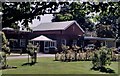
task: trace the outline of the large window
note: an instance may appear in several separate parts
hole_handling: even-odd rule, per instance
[[[50,42],[50,47],[56,47],[56,42]]]
[[[25,47],[26,43],[26,40],[24,39],[20,39],[20,47]]]
[[[14,48],[19,46],[18,39],[9,39],[11,49],[12,48]]]
[[[67,40],[63,39],[61,40],[61,44],[66,45],[66,41]]]

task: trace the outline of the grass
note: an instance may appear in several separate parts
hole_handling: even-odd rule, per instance
[[[30,65],[23,66],[21,65],[27,62],[27,58],[25,59],[18,59],[20,60],[16,59],[8,60],[8,64],[11,66],[17,66],[17,69],[5,69],[1,72],[4,74],[104,74],[104,73],[97,71],[90,70],[90,69],[92,65],[90,61],[86,61],[70,62],[66,62],[54,61],[54,58],[50,58],[46,57],[48,58],[38,58],[38,63],[34,64],[36,65],[28,66]],[[118,62],[112,62],[112,65],[111,63],[110,68],[114,70],[117,75],[118,73]]]

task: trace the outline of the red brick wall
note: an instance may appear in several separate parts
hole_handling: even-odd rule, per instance
[[[67,28],[64,32],[64,34],[77,35],[82,35],[83,33],[81,29],[80,31],[80,29],[75,23],[73,24]]]
[[[61,34],[61,31],[59,30],[52,30],[50,31],[35,31],[32,33],[37,34]]]

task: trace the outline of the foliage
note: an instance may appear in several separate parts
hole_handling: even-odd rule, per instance
[[[81,60],[88,61],[92,61],[93,67],[93,68],[97,68],[106,66],[108,63],[110,66],[111,63],[109,62],[114,61],[118,61],[118,54],[117,56],[114,52],[114,49],[112,48],[102,47],[97,50],[96,49],[92,50],[87,49],[89,50],[79,49],[81,48],[76,45],[74,45],[71,47],[63,45],[62,46],[62,52],[59,53],[58,51],[55,55],[55,60],[58,61],[83,61]]]
[[[7,66],[6,55],[7,53],[10,54],[10,48],[6,45],[8,45],[8,42],[4,33],[0,31],[0,35],[2,36],[2,51],[0,53],[0,60],[1,58],[0,62],[1,64],[0,68],[6,68]]]
[[[113,31],[113,29],[111,25],[107,25],[97,24],[96,27],[97,36],[100,37],[101,37],[113,38],[114,37],[115,39],[116,35],[115,31]]]
[[[76,45],[72,45],[72,48],[75,54],[75,62],[77,59],[77,53],[80,48],[81,47],[79,47]]]
[[[56,9],[58,9],[58,6],[63,4],[65,3],[59,2],[60,3],[52,2],[3,2],[2,5],[2,11],[3,13],[2,18],[2,22],[3,28],[6,27],[11,27],[15,29],[19,29],[20,27],[19,28],[18,24],[20,21],[23,29],[27,28],[25,29],[30,30],[29,25],[29,23],[32,23],[33,19],[36,19],[41,20],[40,15],[48,14],[53,13],[55,13]]]
[[[119,12],[120,8],[120,2],[96,2],[98,3],[92,2],[94,3],[89,3],[87,4],[89,8],[89,6],[91,7],[87,10],[90,10],[90,13],[94,13],[92,12],[99,13],[97,15],[93,14],[94,15],[90,17],[97,19],[96,20],[102,25],[96,27],[97,34],[99,37],[110,37],[114,38],[112,37],[116,38],[117,36],[116,35],[120,32],[118,32],[120,25],[119,27],[118,22],[116,22],[120,15],[120,10]],[[99,28],[103,26],[104,26],[104,28]],[[106,28],[107,26],[107,30]],[[102,35],[99,35],[100,34]],[[108,35],[109,33],[109,36]]]
[[[39,49],[39,46],[37,45],[33,45],[32,43],[28,43],[27,47],[27,51],[28,53],[31,57],[31,63],[37,62],[36,61],[37,56],[36,55]],[[33,60],[34,60],[34,61],[33,62]]]
[[[54,14],[54,17],[52,21],[54,22],[63,21],[76,20],[83,29],[86,30],[87,27],[88,29],[88,31],[96,31],[98,36],[100,37],[118,37],[115,35],[119,34],[118,36],[120,36],[119,32],[119,29],[120,27],[118,22],[120,21],[117,22],[118,19],[119,21],[120,11],[120,2],[105,2],[107,3],[103,2],[81,2],[83,3],[77,2],[72,2],[72,3],[65,5],[62,7],[61,6],[60,13],[58,14]],[[99,23],[101,24],[99,27],[99,25],[95,28],[92,22],[93,22],[95,23]],[[104,26],[106,27],[104,28],[105,29],[101,28],[100,27]],[[106,29],[107,26],[108,29]],[[92,21],[91,23],[91,19]],[[109,32],[109,36],[108,35]]]
[[[85,60],[83,61],[87,60],[91,60],[92,56],[92,52],[88,50],[87,52],[83,52],[83,50],[80,50],[80,47],[76,45],[72,45],[72,47],[67,46],[65,45],[60,46],[62,47],[62,52],[58,53],[55,54],[55,60],[58,61],[76,61]]]
[[[61,49],[62,47],[62,51],[67,51],[69,48],[69,46],[67,46],[63,44],[62,43]]]
[[[22,28],[25,29],[30,30],[29,25],[29,23],[32,23],[33,19],[37,19],[40,20],[40,15],[49,14],[53,13],[54,15],[53,22],[63,21],[76,20],[85,31],[87,27],[89,31],[97,31],[97,35],[100,37],[109,37],[107,34],[110,33],[110,37],[115,37],[119,37],[120,35],[119,30],[120,26],[119,25],[120,7],[120,2],[85,2],[71,2],[73,3],[65,2],[30,2],[3,2],[2,5],[3,6],[2,9],[3,14],[2,17],[2,21],[3,27],[11,27],[17,29],[19,29],[18,23],[21,22]],[[99,26],[95,28],[93,23],[92,22],[100,22],[102,25],[106,26],[110,25],[111,27],[105,31],[101,28],[99,29],[98,30]],[[56,9],[57,11],[59,7],[60,8],[60,12],[56,12]],[[102,33],[105,32],[107,33]],[[92,18],[92,21],[91,20]],[[100,34],[102,35],[99,35]]]
[[[27,51],[30,52],[29,54],[31,57],[34,53],[34,45],[32,43],[28,43],[27,47]]]
[[[5,56],[6,56],[4,52],[0,52],[0,68],[1,70],[4,66],[5,68],[6,63],[5,65]]]
[[[93,67],[91,68],[96,69],[100,69],[106,66],[106,65],[110,65],[111,63],[111,52],[112,52],[109,48],[103,47],[102,47],[97,51],[95,51],[93,56],[92,61]]]
[[[84,3],[77,2],[73,2],[69,4],[67,4],[61,7],[59,14],[55,14],[53,16],[55,17],[51,20],[54,22],[65,21],[76,20],[79,25],[80,25],[85,31],[87,27],[89,31],[92,31],[93,29],[93,25],[91,21],[86,17],[86,11],[87,13],[86,7]]]

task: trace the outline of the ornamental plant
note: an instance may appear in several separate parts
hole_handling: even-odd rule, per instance
[[[95,51],[92,59],[92,63],[93,65],[92,69],[96,69],[101,70],[101,69],[106,67],[106,66],[111,64],[111,52],[112,52],[110,48],[102,47],[97,51]]]
[[[5,68],[7,68],[7,59],[5,58],[7,58],[6,54],[10,54],[10,48],[6,45],[8,45],[8,42],[4,33],[2,32],[0,32],[0,34],[2,37],[2,50],[0,52],[0,69]]]
[[[39,46],[38,45],[34,45],[32,43],[28,43],[28,45],[27,45],[27,53],[28,53],[28,57],[29,57],[29,54],[31,56],[31,63],[35,63],[36,62],[36,58],[37,58],[37,53],[39,49]],[[28,62],[30,61],[28,60]],[[29,58],[28,58],[29,59]]]

